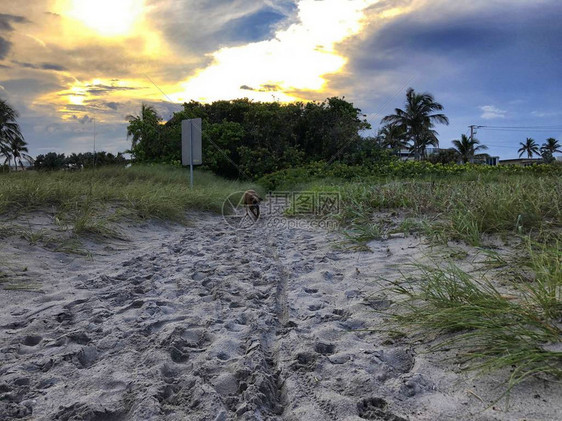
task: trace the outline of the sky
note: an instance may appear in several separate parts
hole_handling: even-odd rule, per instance
[[[31,154],[85,152],[99,149],[115,153],[131,147],[126,134],[127,116],[139,114],[141,103],[152,104],[166,120],[188,100],[207,102],[247,97],[256,101],[320,101],[333,96],[342,96],[364,112],[375,133],[382,117],[404,107],[406,89],[410,87],[419,92],[429,92],[442,104],[451,124],[436,126],[442,148],[451,147],[451,141],[469,133],[468,125],[477,125],[475,137],[488,147],[488,153],[505,159],[518,157],[519,143],[531,136],[540,145],[550,136],[562,141],[562,5],[560,0],[88,0],[0,0],[0,98],[7,100],[20,114],[19,122]]]

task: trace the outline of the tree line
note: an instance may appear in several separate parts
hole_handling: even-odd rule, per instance
[[[551,137],[546,139],[546,142],[539,146],[533,138],[526,138],[526,142],[520,142],[521,147],[518,150],[520,156],[521,158],[525,153],[530,160],[534,155],[540,156],[545,163],[550,163],[555,162],[554,153],[562,153],[562,147],[557,139]]]
[[[406,93],[405,106],[384,117],[381,121],[382,126],[375,137],[362,137],[361,132],[371,128],[361,110],[343,98],[333,97],[321,102],[299,102],[284,104],[277,102],[254,102],[248,99],[241,99],[204,104],[194,101],[187,103],[166,122],[160,117],[154,107],[143,104],[139,115],[128,116],[127,136],[132,139],[130,152],[136,162],[180,163],[181,159],[181,122],[186,119],[201,118],[204,126],[202,134],[204,164],[219,175],[232,178],[256,178],[275,171],[315,162],[339,162],[351,165],[388,162],[408,151],[410,156],[417,160],[428,160],[432,162],[477,162],[486,156],[487,147],[474,138],[463,135],[453,142],[453,148],[439,150],[437,154],[427,154],[428,147],[439,147],[435,124],[448,124],[449,120],[442,112],[444,108],[430,93],[420,93],[409,87]],[[67,156],[53,152],[39,156],[34,160],[30,155],[17,122],[18,113],[4,100],[0,99],[0,157],[4,156],[4,166],[24,167],[24,162],[33,163],[35,169],[63,169],[86,168],[98,165],[123,164],[128,162],[121,153],[115,155],[105,152],[73,154]],[[562,152],[559,141],[550,137],[541,147],[532,139],[528,137],[525,143],[520,143],[519,156],[526,154],[530,158],[534,155],[541,155],[544,162],[554,162],[553,153]]]
[[[383,125],[376,136],[381,145],[397,154],[406,149],[417,160],[428,160],[434,163],[447,163],[451,162],[466,163],[485,159],[488,155],[482,152],[489,149],[473,136],[469,137],[463,134],[460,139],[452,140],[453,148],[441,149],[437,154],[427,155],[426,151],[429,146],[438,147],[439,143],[434,127],[436,123],[449,124],[448,118],[442,113],[443,107],[430,93],[417,93],[410,87],[406,93],[405,108],[396,108],[394,113],[384,117],[381,121]],[[541,147],[531,138],[527,138],[525,143],[521,142],[518,152],[520,157],[527,153],[528,158],[539,155],[544,163],[552,163],[555,159],[552,154],[562,151],[559,141],[549,137]]]
[[[90,152],[77,154],[73,153],[67,156],[63,153],[59,154],[52,152],[45,154],[38,155],[34,161],[33,167],[38,170],[58,170],[62,169],[75,170],[86,168],[91,168],[99,166],[114,165],[125,165],[128,161],[121,152],[116,155],[102,151],[99,152],[92,153]]]
[[[217,174],[228,177],[258,177],[275,171],[316,161],[330,161],[337,160],[350,163],[359,163],[374,159],[389,159],[373,137],[360,137],[360,132],[371,127],[360,110],[343,98],[332,97],[322,102],[296,103],[283,104],[276,102],[254,102],[247,99],[241,99],[204,104],[194,101],[183,104],[183,109],[175,113],[169,121],[163,122],[153,106],[143,105],[139,115],[129,117],[128,135],[132,138],[131,152],[136,161],[145,162],[179,161],[181,157],[181,120],[201,117],[204,128],[202,133],[203,151],[203,163]]]

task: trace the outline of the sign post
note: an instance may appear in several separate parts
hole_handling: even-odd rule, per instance
[[[202,143],[201,118],[194,118],[196,119],[182,120],[182,166],[190,165],[190,185],[193,189],[193,165],[202,165]]]

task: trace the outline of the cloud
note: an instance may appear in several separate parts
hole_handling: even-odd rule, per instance
[[[555,117],[562,115],[562,111],[533,111],[530,113],[534,116],[542,118]]]
[[[84,124],[89,123],[94,121],[94,119],[90,117],[86,114],[81,117],[79,117],[75,115],[72,116],[72,119],[77,120],[80,124]]]
[[[36,64],[24,62],[20,62],[12,59],[12,63],[17,65],[21,67],[38,70],[47,70],[64,71],[68,70],[65,67],[57,64],[51,63],[46,63]]]
[[[486,106],[482,106],[478,107],[484,112],[481,114],[481,118],[486,119],[492,119],[505,118],[506,116],[506,111],[498,108],[492,105],[484,105]]]
[[[111,92],[122,91],[129,91],[134,90],[145,89],[145,87],[140,86],[142,87],[125,86],[113,85],[96,84],[92,85],[86,85],[90,87],[85,88],[85,92],[89,94],[93,94],[95,95],[99,94],[103,94]]]
[[[25,17],[21,16],[6,14],[0,14],[0,32],[13,32],[14,30],[13,23],[30,23]],[[12,42],[4,37],[0,37],[0,60],[4,59],[8,54],[12,46]]]
[[[412,74],[419,74],[423,78],[431,77],[436,81],[441,74],[456,72],[467,72],[482,71],[484,62],[493,63],[494,67],[489,66],[484,73],[478,75],[484,84],[510,85],[514,77],[532,79],[529,71],[552,74],[559,68],[562,46],[556,41],[562,37],[562,27],[558,24],[562,16],[562,9],[556,1],[542,1],[540,8],[532,1],[511,2],[504,0],[493,2],[477,0],[469,3],[435,0],[429,5],[423,0],[405,2],[387,1],[378,3],[370,9],[369,24],[359,36],[352,38],[341,46],[343,53],[350,58],[348,70],[356,74],[373,74],[388,73],[392,78],[392,73],[401,68]],[[391,19],[380,19],[381,14],[393,9],[397,5],[403,5],[404,12]],[[522,56],[536,58],[537,65],[521,60]],[[505,77],[498,79],[497,75],[503,72]]]
[[[103,104],[108,108],[113,109],[111,110],[116,110],[118,109],[120,104],[116,102],[107,102]]]
[[[61,65],[50,63],[42,63],[40,66],[41,69],[47,70],[64,71],[68,70],[68,69]]]
[[[202,55],[216,50],[222,47],[234,46],[269,38],[277,28],[290,21],[296,10],[295,1],[287,0],[266,1],[262,0],[186,0],[181,2],[175,1],[149,0],[147,4],[150,19],[159,23],[159,27],[163,32],[166,41],[172,45],[174,49],[185,53]]]
[[[282,90],[280,89],[282,88],[278,85],[272,84],[265,84],[260,86],[260,89],[253,88],[247,85],[243,85],[238,89],[258,92],[274,92]]]
[[[13,28],[12,23],[29,23],[30,21],[26,18],[24,16],[20,16],[7,14],[0,14],[0,31],[14,31],[14,26]]]
[[[323,89],[326,74],[337,72],[345,65],[346,58],[337,52],[337,44],[347,38],[359,32],[363,26],[364,10],[377,0],[326,0],[321,2],[314,0],[299,0],[298,5],[298,20],[286,28],[277,30],[274,36],[266,40],[247,44],[243,46],[223,48],[213,53],[213,63],[182,84],[183,92],[177,92],[171,96],[179,101],[194,99],[205,101],[236,98],[248,95],[248,88],[253,86],[270,87],[275,86],[280,100],[287,101],[298,99],[291,93]],[[259,100],[271,100],[270,89],[253,89],[251,98]]]
[[[0,37],[0,60],[4,59],[7,55],[11,47],[12,43],[6,39],[2,37]]]

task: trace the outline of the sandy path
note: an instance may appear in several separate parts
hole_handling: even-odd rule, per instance
[[[488,409],[473,397],[490,389],[493,383],[467,383],[465,378],[450,371],[434,357],[421,357],[408,345],[390,340],[385,334],[363,330],[383,325],[385,319],[372,310],[385,310],[391,303],[374,281],[379,277],[395,277],[397,266],[422,255],[425,249],[414,237],[373,243],[373,253],[349,253],[333,250],[338,236],[313,228],[268,227],[266,219],[247,231],[232,231],[219,216],[199,215],[195,226],[155,237],[141,248],[104,257],[101,261],[74,263],[73,273],[61,274],[59,267],[47,277],[44,293],[22,304],[6,304],[2,310],[0,406],[0,419],[79,420],[355,420],[518,419],[522,415],[532,419],[556,419],[561,403],[547,405],[521,393],[520,401],[510,413]],[[542,397],[555,397],[561,388],[540,391]]]

